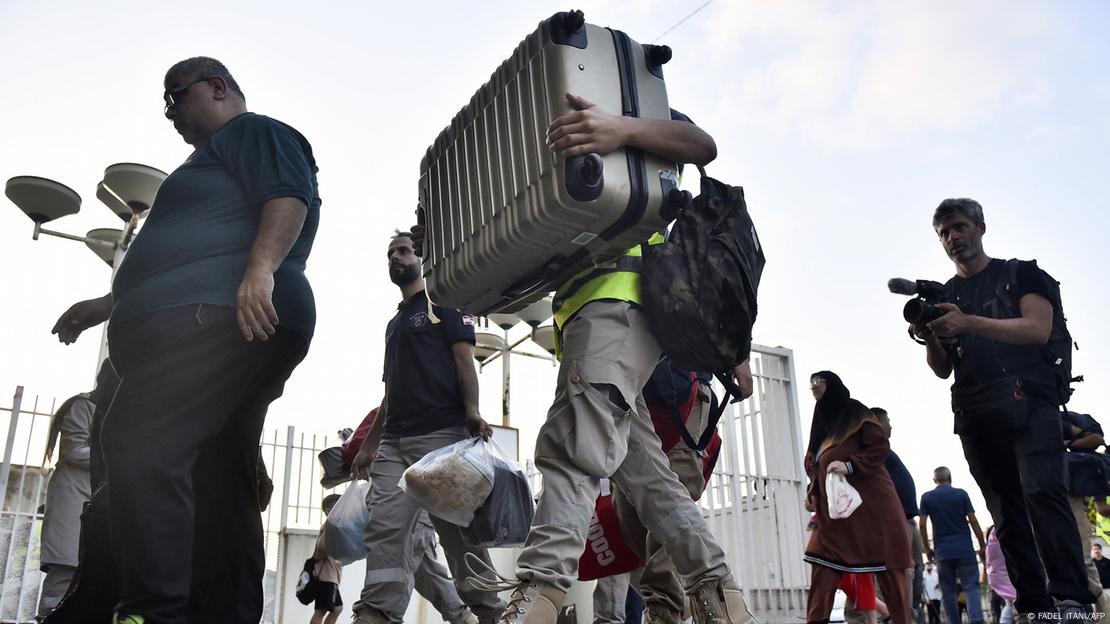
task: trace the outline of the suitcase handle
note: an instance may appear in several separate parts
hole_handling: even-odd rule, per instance
[[[567,260],[564,256],[560,255],[550,259],[542,266],[532,273],[526,276],[502,292],[502,297],[507,300],[517,300],[537,290],[556,276],[566,264]]]
[[[427,231],[425,227],[426,221],[426,212],[422,205],[418,205],[416,211],[417,225],[424,229],[424,235],[427,236]],[[414,254],[419,257],[423,257],[424,253],[424,246],[423,242],[419,244],[414,244]]]

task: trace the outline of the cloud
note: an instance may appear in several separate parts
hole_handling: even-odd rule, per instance
[[[725,2],[714,4],[699,25],[704,38],[697,43],[705,47],[705,80],[712,81],[712,71],[741,62],[743,74],[725,82],[720,106],[753,125],[780,133],[792,133],[820,146],[875,148],[923,131],[959,129],[986,120],[1009,106],[1043,108],[1051,103],[1052,91],[1046,56],[1052,39],[1060,36],[1061,26],[1048,5],[1007,2],[957,3],[852,3],[848,4]]]

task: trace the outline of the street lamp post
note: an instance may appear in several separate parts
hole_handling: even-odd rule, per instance
[[[36,240],[42,235],[82,242],[98,257],[111,267],[113,278],[135,234],[141,220],[147,213],[161,183],[167,174],[155,168],[135,163],[117,163],[106,168],[103,179],[96,187],[96,197],[126,224],[123,228],[99,228],[90,230],[84,237],[45,228],[43,225],[59,218],[79,212],[82,201],[80,195],[70,187],[50,179],[34,176],[18,176],[10,178],[5,185],[5,195],[34,222],[32,238]],[[107,358],[107,329],[106,324],[102,334],[97,367]]]
[[[502,426],[510,427],[510,402],[511,358],[513,354],[545,360],[555,363],[553,341],[553,327],[551,332],[546,331],[546,327],[539,327],[541,323],[552,316],[551,298],[545,298],[513,313],[497,313],[488,315],[487,320],[492,322],[502,330],[502,335],[487,331],[479,331],[476,338],[478,345],[476,352],[480,370],[498,357],[502,358]],[[532,332],[509,344],[509,330],[520,322],[524,322],[532,328]],[[530,339],[544,349],[546,354],[542,355],[518,348]],[[547,338],[552,335],[552,342],[548,345]]]

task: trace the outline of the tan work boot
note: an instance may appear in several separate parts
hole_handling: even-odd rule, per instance
[[[642,617],[643,624],[681,624],[685,621],[680,612],[676,612],[664,605],[650,603],[645,605]]]
[[[513,590],[505,609],[497,620],[497,624],[556,624],[559,610],[565,598],[566,592],[545,583],[527,581],[503,576],[473,553],[466,553],[464,560],[470,572],[474,575],[467,578],[468,584],[482,591],[497,592]]]
[[[376,610],[369,607],[360,605],[354,608],[351,624],[389,624],[389,620],[382,614]]]
[[[721,579],[709,579],[699,582],[688,592],[695,624],[759,624],[747,608],[742,596],[742,592],[731,575]]]
[[[521,582],[510,597],[505,610],[498,620],[498,624],[556,624],[560,607],[565,598],[565,593],[555,587],[541,583]]]

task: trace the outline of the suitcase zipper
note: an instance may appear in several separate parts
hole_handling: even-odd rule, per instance
[[[642,151],[632,147],[626,147],[630,181],[630,194],[628,206],[623,215],[600,235],[603,240],[609,241],[638,221],[646,210],[647,196],[645,161]],[[621,86],[622,112],[625,116],[640,117],[640,111],[633,52],[629,37],[619,30],[609,29],[612,35],[617,58]]]

